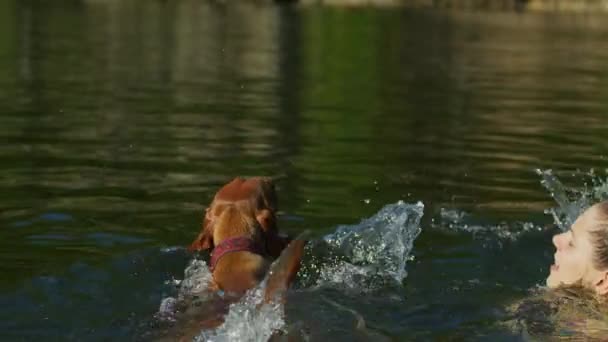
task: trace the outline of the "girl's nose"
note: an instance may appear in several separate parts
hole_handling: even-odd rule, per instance
[[[552,241],[557,250],[559,250],[561,246],[561,241],[563,237],[563,233],[561,234],[557,234],[553,236]]]

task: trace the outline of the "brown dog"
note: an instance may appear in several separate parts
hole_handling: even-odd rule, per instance
[[[271,179],[257,177],[249,179],[236,178],[220,189],[205,212],[201,231],[189,247],[191,251],[211,250],[210,268],[213,278],[213,282],[208,290],[219,295],[212,296],[202,305],[195,305],[193,301],[196,295],[182,303],[175,317],[175,325],[159,335],[158,341],[190,341],[202,330],[212,329],[222,324],[231,304],[237,301],[245,292],[258,284],[269,274],[264,291],[263,303],[285,300],[285,293],[295,278],[302,260],[305,241],[298,239],[292,241],[279,235],[276,223],[277,198],[274,186]],[[216,290],[223,290],[224,294],[220,295]],[[279,257],[278,262],[272,262]]]
[[[190,246],[190,251],[196,251],[213,249],[210,265],[214,280],[214,288],[236,293],[243,293],[261,281],[268,270],[270,263],[280,255],[282,250],[289,244],[290,239],[279,236],[276,221],[277,199],[274,185],[269,178],[254,177],[249,179],[236,178],[224,186],[218,191],[209,207],[206,211],[201,232]],[[295,273],[289,276],[294,278]]]
[[[238,300],[238,296],[224,296],[211,297],[202,305],[189,305],[180,309],[175,317],[175,324],[167,330],[159,331],[154,340],[158,342],[191,341],[204,330],[210,330],[216,328],[224,322],[225,316],[228,312],[231,304]],[[300,267],[305,241],[296,238],[284,249],[277,261],[271,265],[265,289],[262,303],[279,302],[284,302],[286,293]],[[229,273],[223,282],[235,281],[252,282],[258,279],[257,275],[252,276],[248,274],[255,274],[258,270],[258,259],[254,257],[245,262],[244,268],[232,259],[230,263],[237,267],[234,271],[244,269],[245,273],[240,280],[238,274],[235,278]],[[286,340],[281,332],[275,332],[269,341]],[[227,265],[217,266],[229,270]],[[250,259],[247,255],[244,259]]]
[[[290,241],[278,235],[276,223],[277,198],[274,185],[269,178],[255,177],[250,179],[236,178],[224,186],[218,191],[210,205],[207,209],[203,222],[201,231],[193,243],[188,248],[192,251],[198,251],[211,249],[215,246],[213,238],[213,227],[216,218],[220,216],[224,209],[229,206],[234,206],[242,213],[253,214],[255,218],[263,230],[265,234],[267,252],[275,259]]]

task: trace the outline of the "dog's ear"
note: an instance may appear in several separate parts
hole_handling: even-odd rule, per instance
[[[264,210],[260,210],[256,216],[256,218],[261,227],[264,232],[267,252],[274,258],[276,258],[280,255],[283,250],[292,240],[288,237],[279,235],[277,226],[276,221],[276,215],[269,210],[265,209]]]
[[[259,209],[261,207],[269,209],[276,212],[278,209],[278,202],[275,185],[271,178],[266,177],[262,177],[258,179],[257,178],[259,190],[259,198],[260,202],[257,203]]]
[[[266,209],[261,209],[256,214],[256,219],[266,234],[270,234],[268,233],[276,234],[277,230],[276,223],[276,217],[274,213],[270,210]]]
[[[276,216],[277,206],[277,198],[274,184],[270,178],[256,178],[255,180],[257,187],[257,192],[255,197],[251,199],[252,205],[255,209],[255,213],[256,219],[263,229],[266,234],[276,234],[277,232]]]
[[[201,231],[197,237],[189,247],[188,250],[192,252],[195,251],[200,251],[212,249],[214,247],[213,236],[213,227],[212,229],[213,221],[209,208],[207,208],[205,212],[205,216],[203,222]]]

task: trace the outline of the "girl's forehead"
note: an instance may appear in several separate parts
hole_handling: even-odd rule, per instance
[[[571,230],[574,235],[579,234],[584,234],[588,232],[595,225],[596,217],[596,207],[591,207],[585,211],[582,215],[580,215],[574,223]]]

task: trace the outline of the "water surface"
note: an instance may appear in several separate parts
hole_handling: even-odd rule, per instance
[[[331,298],[361,314],[375,331],[396,339],[419,339],[499,337],[518,338],[494,326],[503,307],[543,281],[552,252],[549,236],[558,230],[543,210],[556,205],[535,170],[606,170],[608,89],[608,25],[600,15],[457,11],[422,9],[353,9],[216,3],[201,1],[8,1],[0,3],[0,159],[0,302],[3,306],[0,335],[3,339],[132,340],[172,290],[171,279],[181,279],[190,256],[175,247],[188,244],[196,234],[204,207],[219,186],[236,175],[269,175],[277,177],[282,229],[293,234],[308,228],[317,239],[334,232],[339,224],[354,224],[394,202],[424,203],[424,214],[402,286],[359,296],[332,289]],[[353,321],[334,307],[324,318],[340,317],[332,327],[318,326],[331,337],[353,329]],[[307,316],[296,309],[293,320]],[[309,313],[328,303],[320,300]]]

